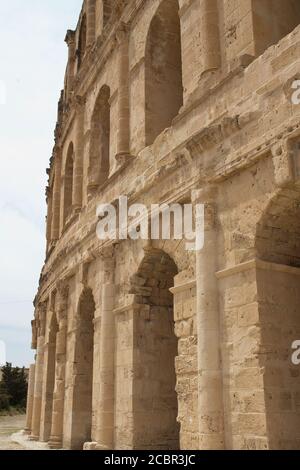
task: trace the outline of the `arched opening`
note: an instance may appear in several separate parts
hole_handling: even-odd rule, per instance
[[[69,216],[70,216],[72,209],[73,182],[74,160],[74,153],[73,142],[69,146],[65,167],[64,182],[64,224]]]
[[[110,165],[110,102],[109,104],[110,96],[110,89],[108,86],[104,85],[101,89],[96,102],[92,117],[91,128],[90,150],[88,176],[89,182],[89,189],[99,188],[109,177]]]
[[[74,385],[72,431],[71,444],[71,449],[82,449],[84,442],[91,441],[92,421],[92,400],[93,378],[93,362],[94,340],[94,328],[93,321],[95,314],[95,304],[93,295],[91,290],[87,288],[83,292],[80,298],[78,307],[77,328],[75,351],[75,370]]]
[[[51,431],[53,401],[55,381],[56,352],[56,340],[58,329],[58,325],[55,313],[53,313],[50,322],[49,329],[49,333],[48,344],[46,344],[45,353],[45,359],[46,377],[45,384],[44,407],[44,411],[43,409],[44,416],[42,420],[43,427],[42,432],[41,439],[46,442],[49,440]]]
[[[87,37],[87,22],[86,15],[83,15],[81,22],[79,37],[78,46],[77,57],[78,55],[78,69],[80,68],[86,51]]]
[[[299,312],[300,290],[300,190],[295,187],[281,191],[270,203],[257,227],[256,245],[257,255],[263,262],[258,265],[257,274],[258,302],[261,342],[259,356],[264,379],[264,396],[268,444],[271,449],[298,449],[300,440],[300,410],[299,406],[300,388],[300,372],[299,365],[293,364],[292,359],[293,350],[292,343],[296,340],[300,340],[300,316]]]
[[[296,26],[300,24],[300,4],[299,0],[252,0],[253,23],[254,27],[254,34],[256,46],[256,54],[259,55],[263,53],[267,48],[274,44],[275,44],[292,31]]]
[[[145,72],[145,117],[146,145],[151,145],[159,134],[171,125],[173,120],[178,113],[183,104],[182,64],[181,49],[181,31],[179,13],[179,5],[177,0],[164,0],[161,4],[152,20],[148,34],[146,47]]]
[[[134,449],[179,449],[179,425],[177,421],[178,410],[177,395],[175,390],[176,384],[175,359],[178,353],[178,345],[174,330],[173,296],[169,289],[174,286],[174,277],[178,272],[174,261],[164,252],[160,250],[152,250],[147,252],[137,273],[131,280],[131,291],[135,296],[135,303],[141,305],[141,310],[136,312],[136,320],[134,335],[133,408],[133,443]],[[148,311],[145,315],[145,306]]]

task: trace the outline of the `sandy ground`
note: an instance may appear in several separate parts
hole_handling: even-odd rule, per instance
[[[13,442],[11,438],[12,434],[16,433],[25,428],[25,415],[19,415],[17,416],[0,416],[0,450],[24,450],[24,447],[18,443]]]
[[[29,436],[23,432],[25,425],[26,418],[25,415],[20,415],[18,416],[8,416],[4,417],[0,416],[0,451],[3,450],[49,450],[47,443],[32,441],[29,440]]]

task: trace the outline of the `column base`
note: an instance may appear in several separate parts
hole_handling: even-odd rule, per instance
[[[117,154],[116,154],[115,158],[118,164],[118,169],[123,167],[124,166],[125,166],[134,159],[134,156],[130,154],[127,152],[121,152]]]
[[[31,434],[31,429],[27,428],[24,429],[24,434],[29,435]]]
[[[110,447],[108,447],[102,444],[98,444],[96,448],[96,450],[101,451],[110,451],[113,449]]]
[[[96,442],[86,442],[83,447],[83,450],[90,451],[94,450],[101,451],[111,451],[112,449],[112,448],[100,443]]]
[[[83,449],[85,451],[92,451],[97,450],[98,443],[96,442],[86,442],[85,444],[84,442]]]
[[[62,449],[62,440],[59,438],[58,438],[52,437],[54,438],[50,438],[49,442],[48,440],[48,445],[50,449]]]
[[[30,441],[39,441],[39,436],[30,435],[29,438]]]

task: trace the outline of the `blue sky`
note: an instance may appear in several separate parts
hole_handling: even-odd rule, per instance
[[[45,255],[45,219],[46,211],[44,193],[47,180],[45,170],[48,165],[53,145],[53,133],[56,119],[57,103],[63,80],[67,57],[67,47],[64,42],[66,30],[75,28],[83,0],[15,0],[11,2],[1,1],[0,32],[0,340],[6,344],[6,359],[16,365],[29,365],[33,359],[33,353],[30,349],[31,333],[30,324],[33,314],[32,301],[37,290],[39,275]]]

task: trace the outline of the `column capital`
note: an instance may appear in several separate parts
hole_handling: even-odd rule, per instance
[[[75,109],[77,113],[83,111],[86,103],[86,96],[79,95],[75,95],[74,97],[74,101]]]
[[[57,291],[58,295],[57,300],[57,315],[60,325],[62,321],[66,319],[67,315],[67,306],[69,294],[69,286],[67,282],[65,281],[59,281],[57,284]]]
[[[57,280],[56,289],[57,293],[61,299],[65,299],[68,297],[69,289],[69,285],[67,281],[65,280],[59,280],[58,282]]]
[[[115,258],[115,248],[112,246],[106,248],[101,252],[100,256],[102,260],[103,266],[104,276],[104,280],[103,278],[104,283],[114,283]]]
[[[32,332],[32,336],[31,349],[37,349],[37,320],[35,319],[34,318],[31,322]]]
[[[130,30],[130,25],[129,23],[121,22],[116,32],[116,36],[115,34],[116,40],[119,46],[122,45],[127,38]]]
[[[38,311],[37,312],[37,319],[36,317],[38,329],[37,335],[38,337],[43,336],[45,336],[46,322],[46,318],[48,306],[48,300],[39,303],[37,307]]]
[[[94,330],[95,332],[98,331],[100,332],[101,330],[101,317],[97,317],[93,319]]]
[[[217,198],[218,194],[218,186],[210,184],[208,184],[199,189],[195,189],[191,191],[191,195],[192,203],[207,204],[211,204],[215,202]]]
[[[200,223],[200,227],[206,232],[216,229],[217,221],[217,205],[218,187],[214,185],[208,185],[198,190],[192,190],[192,202],[195,207],[195,217],[197,222]],[[197,206],[203,206],[202,210],[198,210]]]

